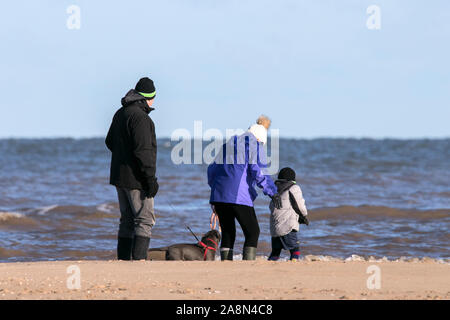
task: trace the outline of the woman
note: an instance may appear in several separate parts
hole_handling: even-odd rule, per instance
[[[253,204],[257,196],[255,185],[262,189],[264,194],[270,196],[278,208],[282,204],[275,185],[269,175],[264,175],[263,170],[267,165],[265,152],[262,146],[267,140],[267,129],[262,124],[255,124],[250,127],[248,131],[240,136],[235,136],[222,146],[222,151],[208,168],[208,183],[211,188],[210,202],[213,210],[218,216],[222,232],[221,249],[221,260],[232,260],[236,231],[235,219],[239,222],[245,237],[243,252],[243,260],[256,260],[256,250],[260,231]]]

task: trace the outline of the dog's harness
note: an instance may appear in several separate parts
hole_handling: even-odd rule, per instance
[[[215,247],[212,247],[205,244],[204,242],[200,241],[198,243],[200,246],[204,248],[204,259],[206,262],[206,257],[208,250],[211,250],[216,251],[216,249],[218,245],[215,241],[209,238],[205,239],[208,241],[210,241],[215,244]]]

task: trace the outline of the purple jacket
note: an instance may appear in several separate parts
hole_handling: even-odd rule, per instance
[[[224,144],[221,151],[216,158],[215,161],[208,166],[208,183],[211,189],[210,203],[220,202],[244,205],[253,207],[253,202],[257,196],[255,185],[262,189],[265,195],[272,196],[277,192],[277,188],[269,175],[264,175],[264,170],[267,166],[266,155],[261,143],[258,142],[253,134],[247,132],[240,136],[234,136],[228,142]]]

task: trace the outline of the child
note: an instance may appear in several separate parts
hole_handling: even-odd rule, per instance
[[[278,260],[282,249],[290,250],[290,260],[295,261],[299,258],[300,253],[299,248],[299,242],[297,235],[300,223],[309,224],[306,218],[307,211],[300,187],[296,183],[296,172],[292,169],[287,167],[280,170],[277,181],[275,181],[282,203],[281,209],[276,209],[272,201],[270,203],[271,216],[270,219],[270,228],[272,239],[272,251],[268,260],[274,261]]]

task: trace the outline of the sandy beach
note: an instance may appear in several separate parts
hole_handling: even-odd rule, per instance
[[[229,299],[233,300],[246,299],[443,299],[450,299],[450,264],[429,260],[414,262],[322,261],[301,261],[293,263],[288,261],[272,262],[262,260],[223,262],[219,261],[207,262],[125,261],[68,261],[17,263],[0,263],[0,299],[176,299]],[[378,266],[380,273],[380,289],[368,289],[367,279],[374,274],[367,273],[368,267],[373,265]],[[75,278],[78,269],[80,273],[80,283]],[[78,283],[80,288],[76,289]]]

